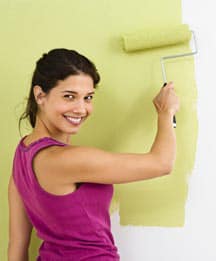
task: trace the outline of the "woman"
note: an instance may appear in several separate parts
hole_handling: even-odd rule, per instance
[[[44,242],[40,245],[38,260],[83,260],[112,261],[120,259],[110,228],[109,208],[113,193],[113,184],[125,183],[158,177],[170,173],[174,163],[176,151],[176,139],[172,123],[173,115],[179,110],[179,103],[172,82],[163,87],[153,101],[158,114],[158,130],[153,144],[150,151],[144,154],[126,153],[112,153],[91,147],[70,145],[71,136],[77,133],[83,123],[91,114],[93,109],[92,100],[95,89],[100,79],[99,75],[93,63],[76,51],[64,49],[54,49],[38,60],[33,76],[27,107],[20,120],[28,118],[33,129],[31,133],[20,140],[14,156],[13,171],[9,184],[10,234],[8,249],[9,261],[21,261],[28,260],[28,250],[32,228],[35,227],[38,235]]]

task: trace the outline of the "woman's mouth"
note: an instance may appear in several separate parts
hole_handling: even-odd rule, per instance
[[[81,123],[82,119],[82,117],[73,117],[65,115],[64,116],[69,123],[77,126]]]

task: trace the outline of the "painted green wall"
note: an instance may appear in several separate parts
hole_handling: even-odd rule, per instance
[[[10,1],[2,0],[0,4],[1,20],[1,33],[0,64],[1,68],[0,87],[1,124],[0,177],[1,186],[0,195],[0,205],[1,209],[0,222],[0,260],[6,260],[6,255],[8,236],[8,220],[7,187],[12,165],[13,153],[19,139],[18,124],[18,118],[24,106],[36,60],[44,53],[54,48],[65,48],[74,49],[85,55],[94,61],[101,75],[102,79],[94,101],[95,107],[93,116],[85,124],[78,135],[74,136],[72,140],[73,144],[94,146],[114,152],[129,152],[140,153],[148,151],[153,141],[156,131],[156,114],[152,101],[162,84],[162,76],[159,60],[161,56],[188,51],[189,45],[157,49],[152,51],[130,54],[126,54],[122,49],[121,34],[146,27],[153,26],[165,26],[181,24],[181,0],[135,0],[131,1],[97,0],[85,1],[61,0],[49,1],[12,0]],[[177,93],[181,101],[181,109],[177,114],[177,141],[178,145],[177,160],[172,175],[164,177],[146,181],[115,185],[115,194],[110,211],[119,210],[121,225],[162,226],[182,226],[184,222],[184,212],[188,186],[188,177],[193,167],[196,148],[197,130],[197,122],[196,103],[197,95],[194,77],[194,70],[193,57],[166,62],[166,66],[168,79],[174,81]],[[33,236],[31,246],[31,260],[35,259],[40,242]],[[22,130],[24,135],[29,130]]]

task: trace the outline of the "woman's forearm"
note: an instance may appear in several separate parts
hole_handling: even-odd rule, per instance
[[[171,112],[167,111],[158,114],[158,128],[156,136],[153,144],[151,148],[150,152],[158,157],[159,162],[160,162],[169,170],[171,170],[173,166],[175,160],[176,154],[176,138],[175,131],[172,124],[173,116]]]

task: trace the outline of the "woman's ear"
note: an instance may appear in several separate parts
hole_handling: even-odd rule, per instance
[[[33,88],[33,91],[36,103],[39,105],[41,105],[43,101],[43,96],[44,98],[46,94],[39,85],[35,85]]]

